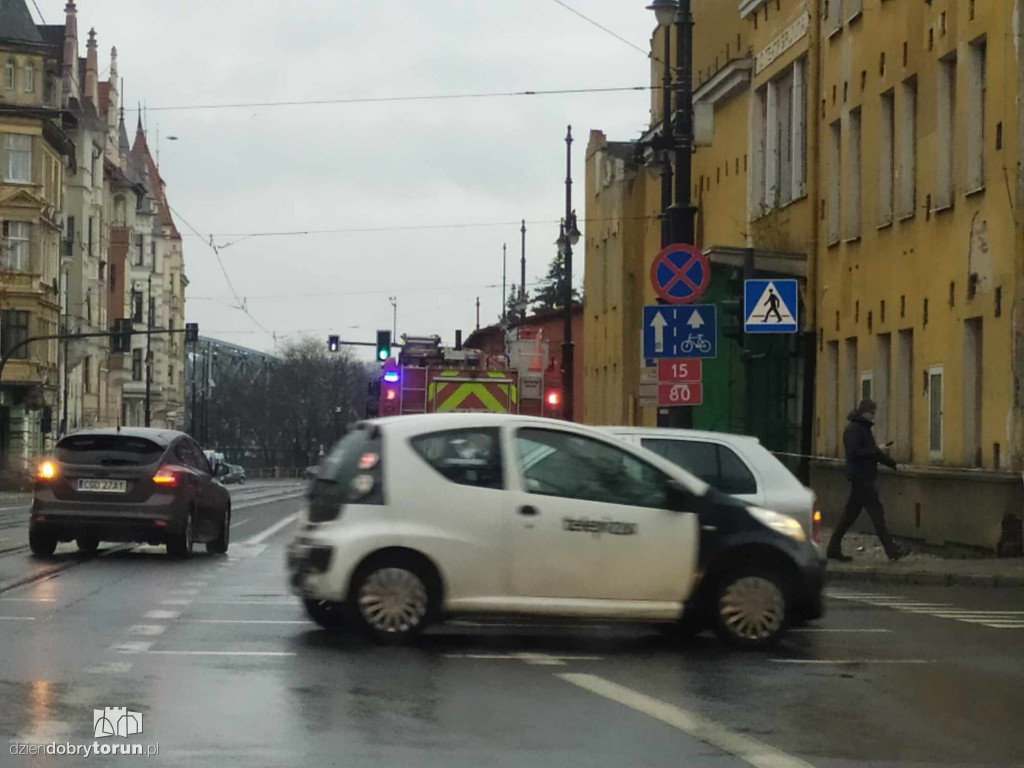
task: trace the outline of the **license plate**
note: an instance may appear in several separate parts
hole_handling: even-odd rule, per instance
[[[125,480],[80,479],[77,486],[79,491],[106,493],[125,493],[127,485]]]

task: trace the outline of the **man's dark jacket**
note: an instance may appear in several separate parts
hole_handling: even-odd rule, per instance
[[[847,478],[854,481],[874,481],[877,475],[877,464],[882,463],[895,470],[896,462],[879,448],[872,433],[873,423],[856,412],[851,412],[848,417],[849,423],[844,432],[843,438],[846,455]]]

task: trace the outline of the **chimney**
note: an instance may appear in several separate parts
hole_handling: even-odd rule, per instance
[[[77,69],[78,55],[77,20],[77,10],[74,0],[69,0],[65,8],[66,16],[64,46],[61,75],[62,79],[62,95],[63,105],[66,106],[69,98],[75,94],[74,84],[78,81]]]
[[[95,29],[91,29],[88,36],[85,81],[85,92],[83,96],[91,100],[94,106],[98,106],[98,69],[97,46]]]
[[[455,331],[455,350],[462,350],[462,330],[460,329]]]

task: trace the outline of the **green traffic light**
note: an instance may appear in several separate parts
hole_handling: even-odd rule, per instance
[[[385,349],[381,349],[378,353],[378,357],[381,362],[386,361],[389,356],[389,352]]]

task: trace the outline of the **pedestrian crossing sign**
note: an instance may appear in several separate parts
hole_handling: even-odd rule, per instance
[[[796,333],[798,329],[798,281],[794,279],[770,280],[757,279],[744,281],[744,332],[749,333]]]

